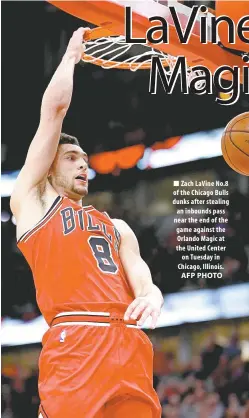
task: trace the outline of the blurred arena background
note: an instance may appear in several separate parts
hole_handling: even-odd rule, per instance
[[[77,136],[90,158],[90,192],[86,200],[101,210],[107,210],[111,216],[123,218],[134,230],[139,240],[142,256],[151,268],[153,279],[165,296],[165,305],[157,330],[147,332],[154,346],[154,385],[162,404],[164,418],[201,418],[246,417],[249,399],[249,272],[248,268],[249,248],[249,189],[248,178],[238,175],[227,166],[221,156],[220,139],[222,131],[232,117],[249,110],[248,96],[242,94],[239,101],[234,106],[220,106],[215,101],[215,96],[181,95],[180,89],[168,97],[161,88],[155,96],[148,93],[148,72],[106,71],[91,65],[77,65],[73,99],[62,131]],[[36,303],[31,273],[15,242],[15,222],[10,213],[9,198],[16,176],[24,161],[28,147],[38,125],[41,97],[64,51],[70,34],[83,23],[44,2],[2,2],[2,101],[3,105],[2,132],[1,224],[2,230],[2,418],[36,418],[39,402],[37,387],[38,365],[41,336],[45,327]],[[183,280],[177,266],[180,260],[176,247],[176,225],[173,220],[176,208],[172,203],[173,180],[229,180],[230,205],[225,208],[229,221],[226,225],[226,251],[221,260],[224,267],[223,279]],[[213,7],[213,2],[204,1],[208,6]]]

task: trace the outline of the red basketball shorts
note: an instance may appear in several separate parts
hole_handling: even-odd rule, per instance
[[[138,328],[125,324],[122,319],[123,313],[120,317],[115,316],[105,317],[98,315],[93,316],[88,312],[86,317],[83,313],[78,314],[71,312],[69,316],[61,314],[54,324],[46,333],[43,338],[43,347],[39,362],[39,392],[41,401],[39,413],[44,418],[161,418],[161,407],[152,383],[153,379],[153,350],[151,342],[144,332]]]

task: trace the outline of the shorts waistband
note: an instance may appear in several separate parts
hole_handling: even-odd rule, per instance
[[[122,314],[117,314],[119,313],[112,314],[108,312],[99,312],[79,311],[75,312],[71,311],[69,312],[64,312],[57,314],[51,322],[50,326],[53,327],[61,325],[65,326],[66,325],[88,325],[105,326],[109,326],[113,324],[122,324],[128,327],[137,328],[141,328],[137,324],[137,320],[131,320],[125,321]]]

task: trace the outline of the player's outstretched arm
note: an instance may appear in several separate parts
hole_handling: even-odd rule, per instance
[[[136,299],[130,304],[125,313],[124,320],[133,319],[137,320],[139,316],[140,318],[137,324],[141,327],[150,315],[152,319],[151,324],[151,328],[155,328],[163,303],[163,298],[160,290],[153,284],[150,270],[148,266],[141,257],[137,239],[134,233],[128,225],[122,220],[115,219],[113,222],[121,235],[120,256],[126,275],[133,290]]]
[[[75,65],[79,62],[83,51],[83,35],[86,29],[80,28],[74,32],[70,40],[66,51],[45,92],[42,100],[39,126],[29,148],[25,163],[17,179],[11,198],[11,208],[15,215],[17,215],[20,201],[33,189],[39,186],[41,190],[46,179],[48,171],[55,157],[61,132],[62,124],[70,104],[73,90],[73,78]]]

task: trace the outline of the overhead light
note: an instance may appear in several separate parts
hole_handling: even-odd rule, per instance
[[[9,221],[11,216],[9,212],[5,211],[2,211],[1,214],[1,222],[7,222]]]

